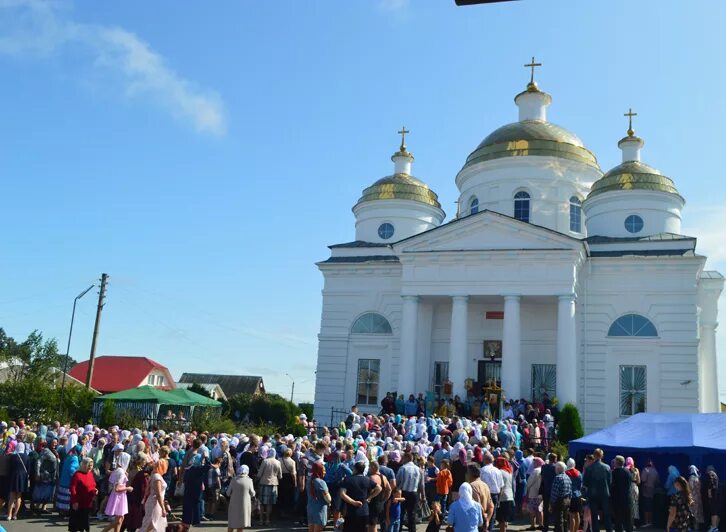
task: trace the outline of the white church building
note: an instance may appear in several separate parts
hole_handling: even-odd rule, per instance
[[[315,396],[315,418],[326,423],[333,409],[348,410],[354,403],[363,412],[377,412],[386,392],[441,394],[448,385],[463,398],[469,387],[496,380],[507,398],[541,399],[544,394],[578,405],[587,433],[639,412],[719,412],[716,344],[717,302],[725,281],[720,273],[704,270],[706,258],[696,252],[696,237],[681,235],[683,200],[673,180],[640,159],[644,141],[630,127],[619,143],[623,162],[604,174],[595,157],[575,134],[548,121],[547,110],[552,98],[532,80],[515,99],[520,119],[490,133],[468,157],[454,180],[459,191],[458,212],[447,223],[437,195],[412,173],[413,155],[406,149],[404,128],[400,149],[393,154],[394,172],[365,188],[355,206],[355,241],[330,246],[331,257],[317,264],[324,277]]]

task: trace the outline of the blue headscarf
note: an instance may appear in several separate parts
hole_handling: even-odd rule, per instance
[[[668,467],[668,476],[664,486],[667,491],[668,496],[676,494],[675,481],[680,475],[679,470],[674,466],[672,465]]]

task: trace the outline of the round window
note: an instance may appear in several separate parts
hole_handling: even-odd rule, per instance
[[[631,233],[636,233],[640,232],[643,228],[644,224],[643,220],[640,216],[636,215],[629,215],[625,220],[624,224],[627,231]]]
[[[378,234],[381,239],[389,239],[393,236],[394,232],[394,226],[390,223],[387,222],[380,225],[378,229]]]

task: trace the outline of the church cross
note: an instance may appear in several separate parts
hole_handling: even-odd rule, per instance
[[[405,139],[405,135],[411,132],[404,127],[406,126],[403,126],[401,130],[397,131],[402,137],[400,149],[403,152],[407,151],[406,150]]]
[[[629,127],[627,133],[630,137],[634,135],[634,131],[632,127],[632,120],[633,116],[637,116],[639,114],[637,113],[633,113],[632,108],[630,108],[628,113],[623,114],[629,118]]]
[[[539,66],[542,66],[542,63],[537,63],[535,62],[535,58],[533,55],[531,62],[531,63],[523,65],[525,66],[523,67],[530,68],[531,68],[531,78],[530,83],[533,84],[534,82],[534,78],[535,68]]]

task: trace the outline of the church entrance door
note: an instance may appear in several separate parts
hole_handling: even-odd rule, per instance
[[[477,380],[480,385],[487,386],[493,381],[497,386],[501,386],[501,360],[492,361],[488,360],[478,360],[478,367]]]

